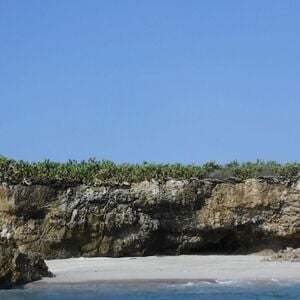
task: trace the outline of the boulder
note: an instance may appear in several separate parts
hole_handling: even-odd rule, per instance
[[[18,285],[28,283],[34,281],[39,280],[43,277],[51,277],[52,273],[48,271],[48,268],[45,262],[39,254],[31,253],[24,253],[17,248],[15,243],[6,239],[1,238],[0,241],[0,288],[9,288]]]

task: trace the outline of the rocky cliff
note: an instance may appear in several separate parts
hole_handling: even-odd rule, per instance
[[[243,181],[233,178],[224,181],[213,179],[194,179],[185,180],[145,181],[138,183],[104,184],[97,186],[57,184],[39,185],[12,184],[0,183],[0,237],[14,240],[21,251],[36,251],[46,258],[63,258],[81,256],[134,256],[158,254],[171,254],[209,252],[220,252],[225,253],[241,251],[251,252],[266,248],[279,249],[287,246],[300,247],[300,181],[277,178],[248,179]]]

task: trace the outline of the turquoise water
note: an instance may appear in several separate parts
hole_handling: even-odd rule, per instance
[[[27,287],[23,289],[0,290],[0,300],[7,300],[80,300],[113,299],[200,299],[215,300],[220,299],[241,300],[259,299],[263,300],[276,299],[300,299],[300,283],[281,283],[277,282],[259,283],[244,283],[242,284],[230,282],[225,282],[215,283],[214,282],[193,282],[171,283],[173,282],[159,283],[125,284],[100,284],[92,283],[86,284],[47,286],[48,285]]]

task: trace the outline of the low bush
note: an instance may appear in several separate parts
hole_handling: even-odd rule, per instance
[[[141,164],[116,164],[110,161],[104,160],[99,161],[95,159],[91,159],[79,162],[72,160],[64,163],[54,162],[47,160],[40,162],[31,163],[23,161],[19,161],[0,156],[0,182],[31,184],[38,183],[84,183],[94,185],[103,182],[137,182],[154,179],[160,181],[165,181],[171,178],[179,179],[200,178],[208,178],[225,179],[231,177],[236,177],[241,179],[254,178],[265,176],[278,176],[286,178],[294,178],[299,176],[300,172],[300,163],[294,163],[280,164],[274,161],[266,162],[259,160],[253,162],[239,163],[235,161],[225,165],[221,165],[213,161],[203,165],[163,164],[158,164],[145,162]]]

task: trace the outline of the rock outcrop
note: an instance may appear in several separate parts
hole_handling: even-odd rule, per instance
[[[23,284],[41,279],[43,277],[49,277],[53,275],[49,272],[47,267],[44,261],[39,254],[31,253],[24,253],[17,249],[16,245],[11,241],[2,238],[0,241],[0,288],[9,288],[15,285]]]
[[[277,253],[276,253],[269,257],[264,259],[264,261],[268,261],[291,262],[300,262],[300,248],[294,249],[290,247],[288,247],[284,250],[281,250]]]
[[[187,180],[177,180],[171,179],[162,183],[154,180],[137,183],[104,184],[97,186],[75,185],[15,185],[4,183],[0,184],[0,236],[14,240],[19,248],[25,252],[29,251],[39,253],[48,259],[84,256],[137,256],[159,254],[173,254],[207,252],[220,252],[225,253],[241,251],[248,252],[258,251],[267,248],[278,250],[287,246],[300,247],[300,181],[275,178],[250,179],[243,181],[234,178],[224,181],[213,179],[202,180],[195,178]]]

